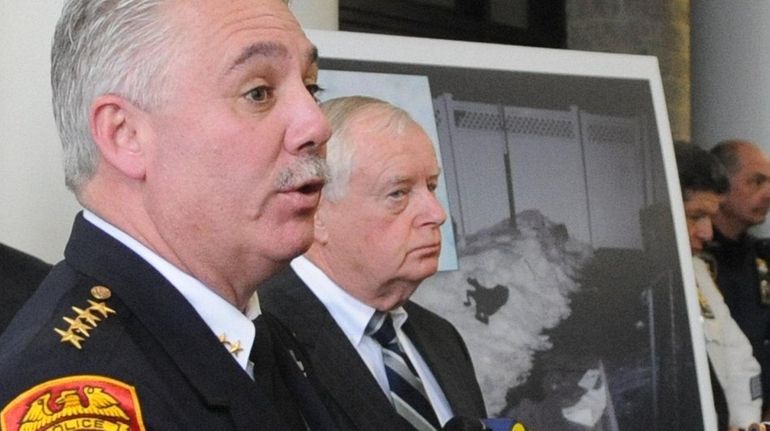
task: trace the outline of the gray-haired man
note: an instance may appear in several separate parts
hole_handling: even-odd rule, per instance
[[[0,338],[0,429],[255,430],[303,429],[314,420],[298,407],[297,392],[284,386],[265,326],[251,322],[260,313],[255,297],[256,286],[309,246],[313,237],[313,218],[324,180],[322,150],[331,131],[314,98],[317,54],[283,0],[73,0],[67,1],[56,30],[52,54],[53,109],[64,148],[66,182],[86,210],[77,216],[64,257]]]

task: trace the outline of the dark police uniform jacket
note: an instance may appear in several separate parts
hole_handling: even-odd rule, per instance
[[[747,233],[737,241],[730,240],[714,228],[714,240],[708,251],[715,261],[716,281],[733,318],[749,340],[752,346],[753,353],[761,367],[763,410],[768,407],[770,400],[770,305],[763,305],[761,295],[761,281],[767,278],[767,265],[770,261],[768,253],[759,245],[763,242]]]
[[[290,267],[289,267],[259,287],[258,292],[262,313],[281,322],[294,335],[295,352],[301,355],[310,378],[323,398],[327,408],[341,429],[374,431],[413,430],[409,424],[399,416],[366,365],[334,319],[321,302]],[[446,397],[455,416],[463,416],[476,419],[486,417],[484,402],[474,371],[469,353],[459,333],[448,321],[410,301],[403,306],[409,315],[403,328],[430,368]]]
[[[273,430],[306,429],[300,416],[292,413],[293,401],[285,399],[286,391],[272,387],[265,389],[249,378],[183,296],[152,267],[128,248],[88,222],[78,214],[65,253],[65,260],[57,264],[32,297],[19,312],[0,340],[0,427],[3,431],[51,429],[194,430]],[[280,387],[280,380],[263,367],[271,363],[272,352],[257,354],[256,380],[272,379]]]

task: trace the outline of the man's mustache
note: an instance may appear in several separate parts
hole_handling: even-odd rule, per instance
[[[325,158],[316,154],[307,154],[302,156],[292,165],[286,168],[279,173],[276,182],[277,188],[281,191],[288,191],[298,189],[310,183],[316,183],[320,181],[326,182],[328,179],[328,169]]]

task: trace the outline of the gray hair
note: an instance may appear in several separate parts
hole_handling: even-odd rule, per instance
[[[173,44],[170,26],[162,11],[168,0],[68,0],[65,5],[55,31],[51,55],[51,80],[53,95],[53,110],[63,147],[66,185],[77,194],[81,188],[94,174],[98,160],[98,151],[92,138],[89,125],[90,105],[97,96],[105,94],[116,94],[143,108],[155,107],[164,97],[165,66]]]
[[[332,134],[326,145],[327,150],[326,159],[328,170],[328,178],[322,192],[324,198],[332,202],[338,201],[346,193],[352,171],[356,144],[350,135],[350,125],[352,120],[365,113],[372,114],[371,119],[365,126],[367,133],[380,133],[387,131],[400,135],[409,123],[416,123],[407,112],[400,108],[382,100],[364,96],[350,96],[332,99],[321,103],[321,109],[327,117],[331,128]]]

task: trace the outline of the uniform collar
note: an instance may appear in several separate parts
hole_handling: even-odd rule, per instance
[[[248,370],[249,365],[248,358],[255,336],[255,329],[252,322],[260,313],[258,298],[255,293],[249,301],[245,313],[242,312],[195,278],[182,271],[127,234],[90,211],[84,209],[83,214],[85,219],[133,251],[154,268],[176,288],[192,306],[215,336],[224,338],[223,347],[233,351],[234,358],[244,370]]]

